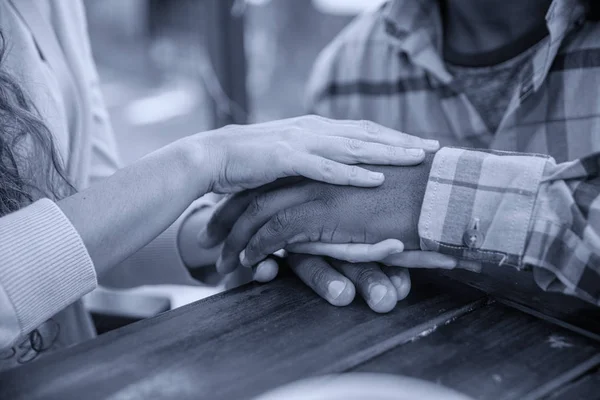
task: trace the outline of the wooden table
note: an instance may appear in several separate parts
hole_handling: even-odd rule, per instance
[[[358,299],[349,307],[336,308],[317,297],[293,276],[285,276],[265,285],[251,284],[100,336],[95,340],[57,352],[35,362],[0,375],[0,399],[212,399],[248,399],[270,389],[305,377],[348,371],[384,372],[430,380],[480,399],[600,399],[600,375],[597,371],[600,361],[600,313],[594,308],[561,296],[547,301],[537,295],[510,294],[510,285],[504,300],[498,300],[477,289],[436,273],[414,273],[412,294],[389,314],[376,314]],[[494,292],[471,273],[460,278]],[[546,310],[552,302],[561,303],[560,307]],[[526,307],[519,300],[519,296],[527,296]]]

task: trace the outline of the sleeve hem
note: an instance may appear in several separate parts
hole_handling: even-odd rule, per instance
[[[21,335],[28,333],[45,321],[95,288],[97,284],[96,272],[93,263],[79,234],[57,205],[48,199],[42,199],[16,212],[3,217],[0,229],[0,252],[2,259],[0,266],[0,282],[19,322]]]
[[[435,156],[429,178],[419,221],[419,233],[423,250],[436,251],[463,259],[523,267],[523,257],[538,190],[548,157],[531,154],[452,148],[443,148]]]

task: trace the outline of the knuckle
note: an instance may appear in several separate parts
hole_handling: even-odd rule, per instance
[[[370,269],[363,266],[356,266],[359,268],[357,269],[355,279],[356,277],[356,281],[360,286],[369,285],[372,281],[376,280],[373,278],[375,278],[373,273]]]
[[[363,130],[372,136],[376,136],[380,131],[380,130],[379,126],[371,121],[367,120],[361,120],[358,122],[362,125]]]
[[[273,233],[278,234],[284,232],[289,224],[289,213],[285,210],[283,210],[273,216],[268,225],[269,231]]]
[[[251,201],[248,208],[247,212],[249,217],[255,217],[261,214],[266,208],[265,203],[266,205],[266,201],[264,197],[265,196],[255,196]]]
[[[392,146],[386,146],[386,148],[385,152],[387,157],[392,160],[396,159],[398,155],[398,150],[396,147]]]
[[[328,275],[323,268],[316,259],[311,259],[306,265],[306,270],[309,274],[308,279],[313,283],[314,287],[320,287],[328,281]]]
[[[320,166],[320,171],[322,175],[323,178],[326,179],[331,178],[334,172],[334,164],[331,160],[327,159],[321,159]]]
[[[363,142],[357,139],[355,139],[349,138],[351,139],[346,139],[346,149],[350,152],[355,153],[363,149]]]

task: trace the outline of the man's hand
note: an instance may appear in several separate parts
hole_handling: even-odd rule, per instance
[[[344,306],[350,304],[354,298],[357,291],[373,311],[383,313],[391,311],[399,301],[403,299],[409,294],[411,287],[411,282],[408,269],[386,266],[375,263],[352,263],[310,255],[290,254],[288,260],[290,266],[297,276],[320,296],[325,299],[331,304],[337,306]]]
[[[233,271],[239,263],[238,256],[243,250],[242,263],[247,266],[255,265],[269,255],[293,243],[310,242],[345,243],[376,243],[389,238],[401,240],[404,244],[405,249],[419,249],[417,223],[433,156],[429,156],[423,164],[413,167],[369,167],[385,174],[385,182],[377,188],[368,189],[336,186],[303,180],[292,185],[278,183],[234,196],[220,205],[209,222],[201,240],[205,246],[211,246],[225,239],[221,258],[218,263],[219,272],[226,273]]]

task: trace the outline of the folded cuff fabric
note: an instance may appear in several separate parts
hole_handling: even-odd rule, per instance
[[[520,269],[524,267],[523,258],[536,200],[544,169],[549,157],[540,155],[486,150],[471,150],[459,148],[443,148],[435,156],[427,186],[419,222],[419,231],[422,249],[444,253],[458,258],[513,266]]]

